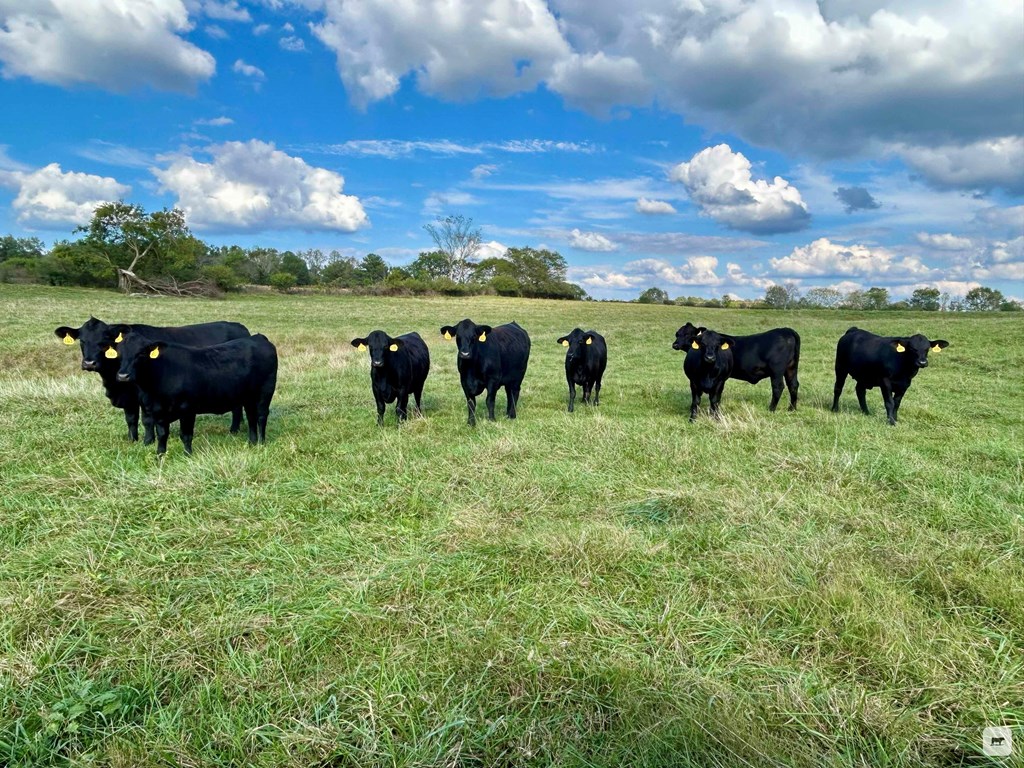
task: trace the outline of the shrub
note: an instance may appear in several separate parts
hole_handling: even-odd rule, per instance
[[[518,281],[513,277],[509,275],[496,275],[490,282],[496,293],[502,296],[517,296],[520,292],[520,286]]]
[[[269,282],[272,288],[282,292],[286,292],[295,286],[297,282],[296,276],[288,272],[279,271],[270,275]]]
[[[234,270],[227,266],[222,264],[205,266],[201,271],[202,277],[216,285],[219,290],[227,292],[237,290],[241,285],[241,279]]]

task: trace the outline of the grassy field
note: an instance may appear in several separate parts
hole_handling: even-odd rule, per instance
[[[251,295],[218,302],[125,298],[106,292],[0,285],[0,765],[205,766],[576,766],[937,766],[997,763],[981,755],[981,727],[1008,723],[1024,750],[1024,317],[899,313],[765,312],[499,299],[388,299]],[[264,448],[228,434],[228,417],[199,417],[193,458],[185,457],[174,429],[166,458],[128,441],[121,412],[108,407],[96,375],[80,371],[80,353],[54,338],[55,326],[81,324],[91,313],[103,319],[167,324],[234,319],[276,342],[282,364]],[[737,334],[791,324],[802,336],[800,409],[768,414],[769,386],[729,382],[722,401],[724,420],[687,423],[689,395],[672,337],[685,320]],[[436,329],[465,317],[494,325],[515,319],[530,332],[534,346],[517,419],[467,428],[453,346]],[[860,414],[849,382],[839,415],[830,412],[835,341],[853,323],[879,333],[924,333],[953,343],[913,382],[894,428],[887,425],[878,389],[869,393],[870,418]],[[367,357],[348,342],[374,329],[423,334],[433,356],[423,419],[376,428]],[[604,332],[611,352],[600,406],[568,414],[559,336],[576,326]]]

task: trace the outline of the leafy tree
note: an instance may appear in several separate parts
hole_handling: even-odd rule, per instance
[[[996,311],[1005,300],[1003,294],[998,290],[982,286],[971,289],[964,297],[964,305],[967,311]]]
[[[767,307],[777,309],[788,309],[796,306],[800,298],[800,293],[799,286],[793,282],[788,282],[783,285],[777,284],[770,286],[766,290],[764,301]]]
[[[809,289],[801,301],[803,305],[811,307],[820,308],[834,309],[839,307],[843,300],[842,294],[838,289],[827,287],[815,287]]]
[[[420,280],[436,280],[448,276],[448,256],[442,251],[436,250],[428,252],[421,252],[418,257],[409,267],[409,271],[414,278]]]
[[[1015,312],[1024,311],[1024,306],[1022,306],[1021,302],[1013,300],[1005,300],[1000,304],[999,309],[1000,311],[1009,312]]]
[[[256,247],[248,250],[246,256],[246,261],[251,277],[251,282],[263,285],[269,284],[271,275],[281,271],[281,255],[276,249]]]
[[[941,291],[937,288],[921,288],[915,290],[908,301],[908,305],[912,309],[923,311],[938,311],[940,307]]]
[[[669,296],[665,290],[657,287],[650,287],[642,292],[638,298],[638,303],[647,304],[662,304],[670,301]]]
[[[287,272],[293,275],[296,279],[296,285],[309,285],[311,281],[310,271],[305,261],[296,254],[290,251],[286,251],[281,255],[280,264],[280,271]]]
[[[362,284],[367,285],[371,285],[380,284],[384,282],[387,276],[389,268],[384,259],[375,253],[368,253],[360,262],[358,268],[358,275]]]
[[[42,258],[45,253],[45,246],[39,238],[16,238],[11,235],[0,237],[0,263],[12,259],[35,259]]]
[[[141,205],[118,201],[102,204],[96,208],[89,224],[75,229],[75,232],[84,232],[86,241],[104,255],[117,272],[119,286],[126,292],[132,289],[131,278],[135,277],[136,268],[150,275],[162,276],[158,263],[186,239],[192,237],[185,223],[184,213],[177,209],[165,209],[147,214]]]
[[[513,276],[506,274],[498,274],[489,281],[491,285],[498,294],[502,296],[518,296],[520,293],[520,284]]]
[[[201,275],[214,284],[222,291],[229,291],[236,290],[240,287],[241,282],[237,273],[225,264],[214,264],[205,266],[201,270]]]
[[[116,285],[117,273],[101,246],[83,239],[75,242],[62,241],[55,244],[48,260],[49,281],[55,285],[67,286],[110,287]]]
[[[269,284],[275,289],[279,291],[284,292],[292,288],[296,285],[296,278],[292,273],[284,271],[278,271],[269,276]]]
[[[321,281],[326,284],[342,287],[353,287],[357,281],[356,276],[357,264],[352,257],[344,257],[337,251],[332,251],[329,258],[329,262],[323,269],[321,273]]]
[[[438,252],[444,254],[446,267],[444,276],[458,283],[466,283],[472,270],[472,262],[479,250],[482,240],[481,232],[478,228],[474,229],[472,219],[461,215],[454,216],[450,215],[445,217],[438,217],[434,223],[425,225],[424,228],[434,241]]]
[[[322,250],[311,248],[304,252],[299,252],[298,255],[305,263],[308,269],[310,280],[315,283],[320,283],[322,280],[322,272],[328,263],[328,257],[324,254]]]
[[[889,293],[886,288],[878,287],[872,287],[864,292],[865,309],[876,310],[882,310],[889,308]]]

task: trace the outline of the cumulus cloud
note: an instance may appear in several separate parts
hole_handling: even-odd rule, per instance
[[[395,94],[402,76],[413,71],[420,90],[449,99],[465,99],[483,94],[500,97],[535,88],[551,71],[555,62],[566,59],[571,49],[559,30],[558,22],[543,0],[493,0],[485,5],[467,0],[427,0],[415,3],[395,3],[390,0],[363,0],[359,2],[325,0],[323,22],[312,26],[314,34],[336,54],[338,71],[352,101],[360,107]]]
[[[635,210],[639,213],[650,215],[656,215],[673,214],[677,212],[675,208],[668,202],[640,197],[635,204]]]
[[[547,84],[562,96],[569,104],[599,115],[607,114],[612,107],[623,104],[634,104],[648,100],[651,87],[638,62],[630,57],[607,55],[603,50],[592,54],[571,54],[554,65]]]
[[[471,171],[471,177],[477,181],[490,176],[494,174],[498,168],[498,166],[493,164],[481,164],[474,167]]]
[[[294,35],[284,37],[279,40],[279,46],[284,50],[291,52],[304,52],[306,48],[304,40]]]
[[[780,258],[772,258],[769,263],[778,275],[797,277],[845,277],[849,276],[901,278],[929,276],[933,271],[914,256],[900,257],[888,249],[876,246],[846,245],[832,242],[827,238],[819,238],[808,245],[794,248],[790,255]]]
[[[934,250],[949,251],[963,251],[972,247],[973,241],[969,238],[953,235],[952,233],[934,234],[919,232],[915,236],[918,243]]]
[[[796,231],[808,227],[810,215],[799,191],[777,175],[771,182],[752,179],[750,163],[742,153],[732,151],[726,143],[702,150],[692,157],[690,161],[681,163],[670,170],[669,178],[684,185],[693,201],[700,207],[702,212],[730,228],[757,234],[769,234]]]
[[[504,258],[508,250],[508,246],[494,240],[485,243],[481,243],[480,247],[476,255],[477,260],[480,261],[491,258]]]
[[[204,119],[199,119],[194,122],[197,125],[217,127],[221,127],[233,124],[234,120],[226,116],[217,116],[219,117]]]
[[[259,79],[263,79],[265,75],[264,71],[258,67],[247,63],[241,59],[237,59],[234,63],[232,68],[234,72],[245,76]]]
[[[18,190],[12,206],[17,215],[18,222],[26,226],[48,229],[70,227],[86,224],[91,218],[96,207],[104,203],[123,198],[131,191],[130,187],[110,178],[75,172],[64,172],[58,163],[53,163],[34,171],[0,171],[0,186]]]
[[[843,203],[846,213],[850,214],[858,210],[871,210],[880,208],[881,204],[876,200],[866,188],[854,186],[855,187],[839,187],[834,193],[835,197]]]
[[[626,275],[620,272],[593,270],[581,268],[576,270],[569,270],[569,277],[579,283],[590,288],[623,289],[633,288],[640,285],[645,281],[643,277]]]
[[[209,37],[220,40],[225,40],[229,38],[229,34],[220,26],[211,24],[204,27],[204,31]]]
[[[663,259],[640,259],[627,262],[619,268],[598,266],[569,268],[568,275],[569,279],[593,289],[621,290],[653,285],[666,286],[718,286],[724,281],[716,274],[717,258],[708,256],[691,256],[678,265]]]
[[[617,249],[617,245],[604,235],[594,232],[584,232],[575,227],[569,234],[569,245],[580,250],[595,252],[609,252]]]
[[[253,140],[246,143],[229,142],[207,148],[210,162],[204,162],[186,154],[165,157],[166,167],[152,169],[163,190],[177,196],[176,206],[184,210],[190,224],[198,230],[227,231],[256,231],[291,228],[351,232],[368,225],[369,221],[358,197],[342,194],[345,179],[336,172],[308,165],[305,161],[276,149],[273,144]]]
[[[939,188],[989,190],[998,187],[1015,194],[1024,194],[1024,136],[1009,136],[975,142],[964,146],[951,145],[903,147],[899,151],[906,163],[923,177],[925,181]]]
[[[251,22],[251,17],[247,9],[240,7],[237,0],[205,0],[202,4],[202,12],[208,17],[224,21]]]
[[[137,0],[133,3],[87,2],[80,0],[0,0],[0,61],[4,78],[25,77],[56,85],[91,84],[108,90],[123,92],[144,86],[189,93],[215,73],[215,61],[211,55],[181,37],[192,29],[185,4],[179,0]]]

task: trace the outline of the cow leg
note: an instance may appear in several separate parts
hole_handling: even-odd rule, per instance
[[[691,398],[690,421],[693,422],[696,420],[699,407],[702,395],[700,389],[695,384],[691,383]]]
[[[894,403],[893,416],[894,420],[898,420],[898,412],[904,395],[907,389],[895,389],[894,387],[893,396]]]
[[[837,366],[836,371],[836,380],[834,388],[834,398],[831,410],[834,412],[839,412],[839,400],[844,387],[847,374],[846,371]]]
[[[601,381],[599,378],[595,383],[594,388],[594,392],[593,405],[595,406],[599,405],[599,397],[601,386]]]
[[[167,444],[169,432],[169,422],[163,419],[155,420],[155,427],[157,447],[157,456],[165,454],[167,449]]]
[[[242,419],[243,409],[239,406],[232,409],[232,418],[229,432],[232,434],[236,434],[240,431],[240,427]]]
[[[270,402],[273,393],[271,391],[270,396],[260,401],[257,407],[257,425],[259,442],[263,445],[266,441],[266,428],[269,415]]]
[[[506,414],[509,419],[515,419],[517,416],[517,406],[519,399],[521,385],[518,384],[514,385],[506,385],[507,409]]]
[[[783,376],[779,375],[772,375],[771,382],[772,396],[769,408],[770,412],[775,412],[778,404],[783,392],[784,386]]]
[[[785,374],[785,380],[790,396],[790,403],[789,410],[792,411],[796,410],[797,404],[799,383],[796,368],[788,369]]]
[[[880,386],[885,406],[888,421],[890,425],[896,425],[896,419],[895,408],[891,384],[886,380],[883,379]]]
[[[192,444],[194,433],[196,414],[192,413],[186,413],[181,415],[179,422],[180,437],[183,444],[186,455],[192,455]]]
[[[145,408],[141,408],[141,418],[144,428],[144,436],[143,441],[144,445],[149,445],[153,443],[155,439],[154,428],[154,418],[147,412]]]
[[[132,442],[136,442],[138,438],[139,408],[137,404],[136,406],[124,408],[124,415],[127,426],[129,439]]]
[[[469,395],[467,393],[466,398],[468,414],[468,426],[476,426],[476,419],[475,415],[476,407],[476,400],[475,396]]]
[[[396,412],[399,423],[405,421],[407,417],[409,394],[404,392],[398,396],[396,407]]]
[[[379,398],[375,398],[377,414],[377,425],[382,427],[386,408],[386,404],[383,400]]]
[[[716,419],[720,419],[719,406],[724,387],[724,383],[717,386],[709,395],[710,411],[712,416]]]
[[[584,404],[589,405],[591,402],[591,397],[593,385],[591,381],[583,385],[583,397],[582,399]]]
[[[248,429],[248,440],[250,445],[255,445],[258,441],[258,422],[257,405],[252,403],[247,403],[244,406]]]
[[[418,416],[422,416],[421,400],[422,394],[422,386],[414,392],[415,403],[416,413]]]
[[[487,411],[487,416],[488,420],[493,421],[495,420],[495,403],[498,387],[496,384],[488,387],[486,391],[486,399],[485,399]]]
[[[574,382],[571,381],[568,383],[569,391],[568,412],[574,412],[574,405],[576,397],[576,386]]]
[[[865,415],[870,415],[866,401],[866,388],[858,383],[856,387],[856,392],[859,404],[862,411]]]

